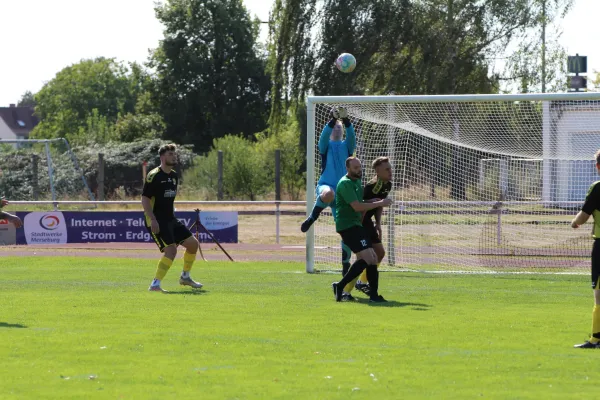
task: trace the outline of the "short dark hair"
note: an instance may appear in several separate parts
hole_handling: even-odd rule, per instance
[[[374,170],[382,164],[385,163],[389,163],[389,157],[379,157],[373,161],[372,166],[372,167]]]
[[[347,158],[345,162],[346,168],[349,168],[351,161],[355,160],[359,161],[359,159],[357,157],[351,156]]]
[[[596,151],[595,156],[596,163],[600,164],[600,149]]]
[[[167,151],[171,151],[175,152],[177,148],[178,147],[174,144],[168,144],[161,146],[159,149],[159,156],[160,156],[164,155]]]

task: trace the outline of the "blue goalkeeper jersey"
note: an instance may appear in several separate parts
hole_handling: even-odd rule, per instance
[[[323,129],[318,144],[319,152],[321,156],[321,175],[317,185],[327,185],[335,189],[340,179],[347,174],[345,163],[346,159],[354,154],[356,143],[356,137],[354,127],[350,124],[346,129],[346,138],[342,141],[334,141],[330,140],[330,135],[334,129],[327,124]]]

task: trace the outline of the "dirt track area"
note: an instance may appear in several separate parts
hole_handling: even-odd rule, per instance
[[[43,245],[15,246],[0,247],[0,257],[13,256],[60,256],[93,257],[138,258],[156,259],[159,253],[155,243],[90,243],[85,244]],[[301,262],[305,260],[305,246],[299,245],[248,244],[222,244],[223,248],[228,252],[235,261],[292,261]],[[214,244],[202,244],[201,248],[204,256],[208,261],[228,261],[226,255]]]

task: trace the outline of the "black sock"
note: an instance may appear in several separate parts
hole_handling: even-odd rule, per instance
[[[310,216],[313,220],[317,220],[324,208],[315,205],[312,211]]]
[[[377,298],[378,296],[379,270],[378,272],[377,265],[370,265],[366,267],[367,273],[367,278],[369,282],[370,291],[369,293],[371,298]]]
[[[338,287],[343,288],[349,283],[359,276],[368,265],[364,260],[360,259],[353,264],[352,264],[348,271],[338,283]]]

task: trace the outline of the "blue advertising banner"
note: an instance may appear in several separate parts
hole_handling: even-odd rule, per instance
[[[154,242],[145,226],[143,212],[76,212],[64,211],[66,212],[16,212],[23,221],[23,229],[16,230],[16,244],[50,244],[75,243],[128,242]],[[238,212],[200,212],[201,222],[214,236],[220,243],[238,243]],[[176,217],[189,228],[196,221],[196,212],[177,212]],[[200,228],[198,231],[200,242],[212,242],[211,237]],[[195,227],[191,232],[195,234]]]

